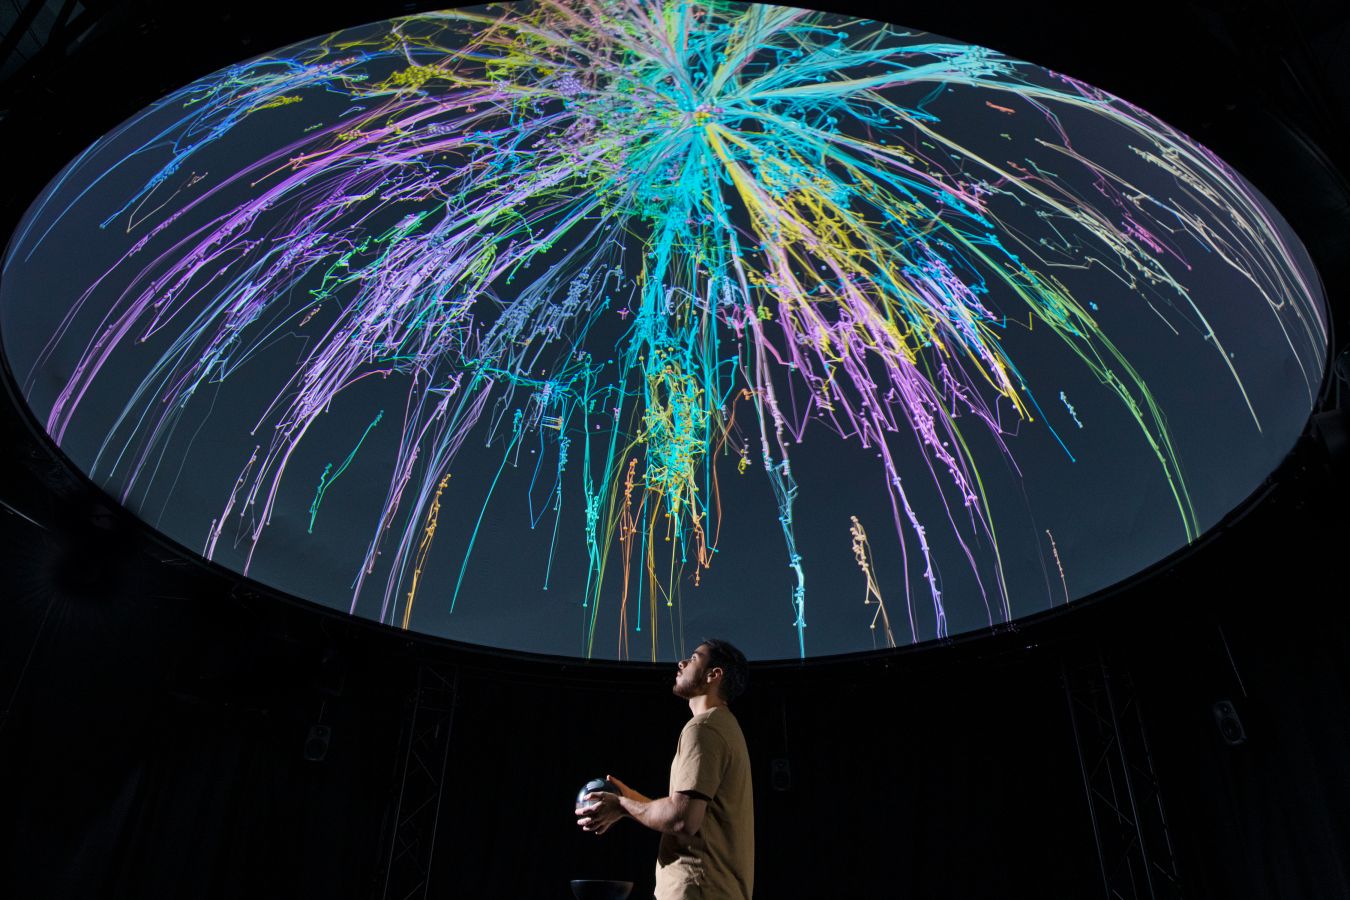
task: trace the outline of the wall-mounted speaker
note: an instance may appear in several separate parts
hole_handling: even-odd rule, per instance
[[[1245,730],[1234,705],[1231,700],[1221,699],[1212,704],[1211,711],[1218,730],[1225,743],[1231,746],[1237,746],[1246,742],[1247,738]]]
[[[787,791],[791,789],[791,772],[789,760],[785,758],[775,758],[771,760],[770,775],[772,789],[776,791]]]
[[[304,746],[303,756],[305,760],[317,762],[324,760],[327,754],[331,737],[331,728],[325,725],[315,724],[310,727]]]

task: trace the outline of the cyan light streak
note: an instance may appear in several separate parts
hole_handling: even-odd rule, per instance
[[[369,433],[379,422],[383,415],[382,409],[373,421],[368,425],[356,445],[334,472],[331,463],[326,465],[319,482],[314,499],[309,509],[310,515],[308,533],[312,534],[316,518],[325,493],[338,479],[346,470],[356,456]]]

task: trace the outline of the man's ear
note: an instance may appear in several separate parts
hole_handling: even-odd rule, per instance
[[[706,672],[707,677],[711,682],[715,672],[718,680],[724,677],[725,673],[722,667],[713,667]]]

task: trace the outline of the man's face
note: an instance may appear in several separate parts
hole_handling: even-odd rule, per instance
[[[706,645],[700,644],[688,658],[680,661],[677,665],[677,674],[673,690],[676,696],[686,699],[706,694],[709,689],[706,675],[708,655]]]

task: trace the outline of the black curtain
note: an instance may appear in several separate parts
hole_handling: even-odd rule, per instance
[[[656,837],[627,822],[599,839],[573,826],[572,797],[586,779],[612,773],[648,793],[661,794],[685,708],[669,691],[674,667],[627,669],[508,660],[425,646],[263,597],[240,596],[227,582],[158,560],[133,539],[95,580],[68,572],[89,546],[5,516],[5,629],[0,668],[17,694],[0,736],[0,819],[5,895],[29,897],[379,897],[407,718],[420,664],[460,676],[430,882],[433,896],[565,897],[570,877],[625,877],[650,892]],[[1350,895],[1344,847],[1350,844],[1350,758],[1345,752],[1350,694],[1350,650],[1335,560],[1346,536],[1329,496],[1318,509],[1264,509],[1174,570],[1078,613],[985,640],[884,659],[758,669],[737,711],[748,737],[756,779],[758,897],[852,896],[942,897],[1099,896],[1103,887],[1060,672],[1060,659],[1104,652],[1135,686],[1186,897],[1322,899]],[[1248,737],[1239,747],[1224,743],[1210,708],[1220,698],[1233,702]],[[305,737],[316,722],[333,729],[325,759],[304,760]],[[774,789],[774,760],[787,760],[788,790]]]

